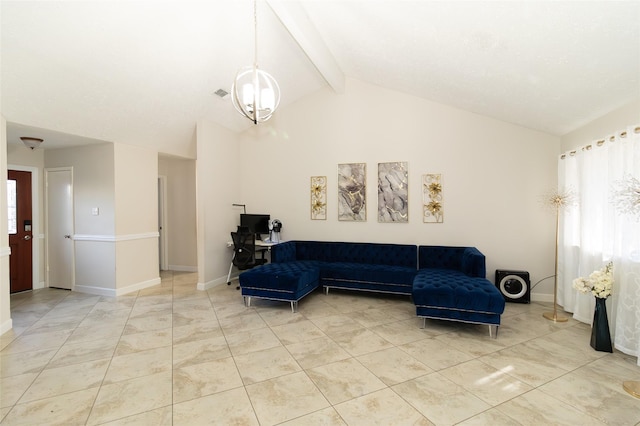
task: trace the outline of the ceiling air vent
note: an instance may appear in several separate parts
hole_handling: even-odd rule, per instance
[[[228,92],[223,89],[219,89],[214,92],[215,94],[223,99],[227,99],[229,96],[229,92]]]

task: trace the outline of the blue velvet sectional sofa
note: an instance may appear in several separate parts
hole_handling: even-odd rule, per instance
[[[494,285],[486,279],[485,256],[474,247],[421,246],[398,244],[305,241],[288,241],[272,247],[271,263],[241,273],[239,279],[245,304],[250,307],[251,297],[290,302],[292,311],[296,313],[298,301],[322,285],[326,293],[332,288],[409,295],[413,298],[418,316],[424,319],[423,328],[427,318],[485,324],[490,325],[490,334],[496,336],[504,306],[504,298]]]

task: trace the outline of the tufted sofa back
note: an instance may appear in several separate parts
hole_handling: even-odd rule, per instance
[[[272,262],[280,262],[298,260],[308,260],[330,262],[342,262],[399,266],[417,268],[417,246],[411,245],[372,243],[337,242],[301,241],[290,241],[276,245],[272,249]]]
[[[469,276],[486,278],[486,265],[485,256],[475,247],[428,246],[419,246],[418,250],[419,262],[419,269],[433,268],[459,270]]]
[[[273,263],[288,262],[296,260],[296,241],[288,241],[273,246],[271,250],[271,260]]]

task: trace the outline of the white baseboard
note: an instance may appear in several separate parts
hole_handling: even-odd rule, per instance
[[[226,276],[213,280],[209,281],[206,283],[202,283],[198,282],[197,285],[197,289],[200,290],[208,290],[222,284],[227,284],[226,277]],[[232,276],[232,281],[234,277]]]
[[[127,294],[160,284],[162,280],[158,277],[153,279],[134,284],[126,287],[115,289],[104,288],[91,286],[75,285],[73,290],[78,292],[109,297],[115,297]]]
[[[588,324],[591,324],[593,320],[593,317],[573,316],[573,313],[571,316],[578,321]]]
[[[538,302],[552,302],[554,301],[553,294],[549,294],[531,293],[531,301]]]
[[[167,269],[173,271],[188,272],[197,272],[197,266],[174,265],[173,265],[169,265]]]
[[[75,285],[72,290],[81,293],[111,297],[116,297],[116,289],[112,289],[100,287],[81,285]]]
[[[7,332],[12,329],[12,320],[11,318],[9,319],[0,325],[0,335],[5,334],[3,333]]]
[[[33,287],[34,291],[36,289],[41,289],[45,288],[45,283],[46,282],[42,281],[37,284],[37,285]]]
[[[156,277],[156,278],[138,283],[122,288],[116,290],[117,296],[125,295],[132,292],[142,290],[146,288],[161,284],[161,277]]]

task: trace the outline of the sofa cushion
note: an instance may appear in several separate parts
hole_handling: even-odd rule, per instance
[[[320,273],[321,285],[327,288],[338,288],[410,295],[412,290],[412,285],[413,279],[417,271],[413,268],[400,266],[378,265],[363,264],[359,263],[326,262],[322,264]]]
[[[444,269],[460,271],[469,276],[486,278],[485,256],[475,247],[459,247],[437,246],[419,246],[418,251],[418,265],[419,269]]]
[[[322,280],[328,279],[335,280],[356,281],[366,283],[405,284],[411,286],[417,271],[413,268],[400,266],[381,265],[343,262],[327,262],[322,264],[320,276]]]
[[[484,278],[474,277],[469,277],[462,273],[453,271],[433,269],[434,270],[421,271],[416,276],[413,282],[412,296],[416,306],[444,308],[449,308],[458,310],[502,314],[505,306],[504,298],[496,287],[489,281]]]
[[[485,256],[477,248],[473,247],[466,247],[463,252],[461,265],[461,269],[467,276],[486,278],[486,263]]]
[[[295,241],[295,252],[296,260],[315,260],[325,262],[342,262],[372,265],[385,265],[409,267],[415,269],[417,266],[417,246],[413,245],[370,243],[336,242],[300,241]],[[277,261],[286,256],[277,254]]]
[[[294,293],[301,288],[305,288],[315,283],[316,288],[319,284],[319,270],[317,262],[307,261],[295,261],[297,262],[271,263],[257,267],[242,273],[239,276],[240,287],[244,289],[247,288],[277,290],[284,292]]]
[[[272,263],[289,262],[296,261],[296,241],[286,241],[272,246],[271,251],[271,259]]]

